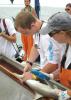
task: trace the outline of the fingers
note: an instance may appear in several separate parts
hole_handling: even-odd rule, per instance
[[[24,75],[24,77],[22,78],[20,78],[20,82],[22,83],[27,81],[28,80],[33,79],[33,75],[29,72],[25,72]]]
[[[28,72],[31,68],[31,66],[25,66],[24,71],[23,69],[23,73]]]
[[[20,75],[21,74],[14,73],[14,76],[19,79],[19,80],[23,85],[24,80],[25,82],[24,74]]]
[[[23,71],[23,73],[27,72],[28,71],[28,67],[25,67]]]
[[[19,79],[21,83],[25,82],[27,80],[32,79],[33,75],[29,72],[25,72],[24,74],[20,75],[16,73],[14,73],[14,76]]]
[[[14,76],[18,78],[19,79],[24,77],[24,75],[22,75],[24,74],[20,75],[16,73],[14,73]]]

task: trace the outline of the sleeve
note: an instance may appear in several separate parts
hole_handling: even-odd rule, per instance
[[[48,38],[44,40],[44,43],[42,44],[45,46],[44,48],[45,55],[47,60],[47,63],[53,63],[53,64],[58,64],[60,62],[60,51],[59,48],[53,42],[50,38]],[[45,45],[44,44],[45,44]]]
[[[15,29],[13,21],[11,21],[11,20],[6,18],[5,21],[8,31],[10,35],[16,34],[17,32]]]

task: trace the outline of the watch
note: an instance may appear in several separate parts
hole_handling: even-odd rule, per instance
[[[25,62],[28,63],[32,66],[34,64],[32,62],[28,61]]]

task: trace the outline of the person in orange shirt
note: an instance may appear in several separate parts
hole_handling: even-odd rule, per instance
[[[33,43],[33,35],[25,36],[27,35],[21,34],[22,44],[23,42],[23,48],[25,52],[25,54],[23,58],[24,62],[25,61],[29,58],[30,53]],[[24,0],[25,8],[21,10],[23,11],[21,12],[27,11],[25,12],[29,12],[36,16],[37,16],[35,9],[32,7],[30,5],[31,0]]]

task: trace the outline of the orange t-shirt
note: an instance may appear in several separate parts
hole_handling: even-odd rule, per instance
[[[62,71],[60,73],[60,83],[67,87],[71,89],[71,69],[66,69],[62,68]]]

